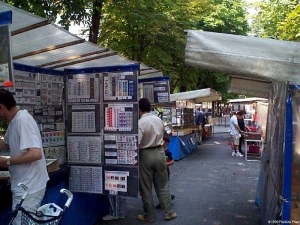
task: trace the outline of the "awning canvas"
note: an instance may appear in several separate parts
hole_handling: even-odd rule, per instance
[[[46,19],[17,8],[0,1],[0,12],[12,11],[12,24],[10,25],[11,35],[12,62],[42,68],[59,70],[95,67],[120,66],[137,63],[124,57],[114,50],[91,43],[67,31],[56,25],[51,23]],[[140,76],[162,76],[162,72],[156,69],[141,63],[140,66]]]
[[[207,89],[203,89],[197,90],[184,92],[172,94],[170,94],[170,100],[171,102],[178,101],[191,100],[195,103],[208,102],[213,101],[217,101],[222,99],[221,96],[221,94],[214,90],[210,88],[205,88]]]
[[[219,71],[244,77],[268,80],[285,81],[289,81],[299,85],[300,81],[300,42],[284,41],[254,37],[208,32],[193,30],[187,30],[187,43],[185,51],[185,61],[187,65],[215,71]]]

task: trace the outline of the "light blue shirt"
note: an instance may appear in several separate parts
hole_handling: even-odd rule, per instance
[[[239,130],[234,126],[239,124],[238,123],[237,116],[235,115],[233,115],[230,119],[230,134],[233,135],[239,135]]]

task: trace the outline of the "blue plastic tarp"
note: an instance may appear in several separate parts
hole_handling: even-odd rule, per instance
[[[191,133],[191,134],[180,136],[172,136],[170,140],[170,142],[168,146],[169,149],[172,154],[174,160],[179,160],[184,158],[195,150],[196,150],[198,146],[198,142],[196,140],[196,133]]]
[[[0,25],[7,25],[12,23],[12,11],[7,11],[3,12],[0,12]]]

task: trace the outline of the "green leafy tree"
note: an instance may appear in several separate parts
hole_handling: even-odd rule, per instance
[[[235,34],[242,35],[246,35],[249,30],[247,19],[247,14],[246,5],[244,1],[240,0],[223,0],[221,1],[215,1],[215,5],[214,10],[210,15],[206,17],[201,21],[199,21],[199,28],[207,31],[211,31],[220,33]]]
[[[242,1],[238,0],[237,1],[231,0],[215,0],[213,5],[210,9],[211,13],[208,14],[203,17],[198,19],[197,22],[196,29],[214,32],[244,35],[248,34],[249,28],[247,18],[246,4]],[[222,93],[224,103],[229,98],[234,98],[237,96],[234,94],[228,93],[229,77],[228,75],[218,72],[213,72],[200,69],[195,69],[192,71],[190,71],[189,76],[191,76],[193,80],[193,87],[190,89],[208,88],[212,88]]]
[[[229,78],[223,74],[221,79],[214,73],[198,69],[187,67],[184,62],[186,38],[185,30],[190,29],[199,29],[222,32],[228,27],[227,33],[244,34],[248,31],[246,18],[244,9],[241,1],[227,1],[216,2],[211,0],[201,1],[190,1],[186,0],[166,1],[112,1],[104,6],[104,10],[103,19],[101,25],[101,32],[99,43],[123,53],[124,56],[136,61],[141,61],[149,65],[162,70],[164,74],[171,76],[171,85],[172,91],[184,91],[204,88],[208,87],[215,88],[221,87],[225,89],[227,87]],[[226,11],[231,12],[226,19]],[[222,20],[224,23],[217,23]]]
[[[208,31],[236,34],[246,34],[247,30],[247,24],[244,6],[242,0],[70,0],[30,0],[26,1],[14,0],[7,0],[10,4],[54,21],[59,17],[59,22],[64,28],[68,29],[72,22],[87,24],[90,28],[90,41],[111,48],[119,52],[129,59],[142,62],[155,68],[162,70],[163,74],[171,76],[171,88],[175,91],[185,91],[210,87],[218,91],[227,92],[226,88],[228,84],[229,79],[226,75],[195,68],[187,67],[184,62],[185,54],[186,37],[185,30],[190,29],[200,29]]]
[[[299,0],[264,0],[255,5],[257,13],[254,19],[252,28],[252,32],[259,37],[286,40],[300,41],[300,11]]]
[[[278,38],[283,40],[300,41],[300,6],[299,4],[294,8],[293,6],[291,12],[287,13],[287,14],[284,21],[280,23],[277,30],[278,30]]]
[[[18,8],[25,10],[41,17],[45,18],[54,23],[56,22],[61,25],[64,29],[68,30],[72,23],[79,24],[89,27],[89,41],[96,43],[99,35],[99,27],[100,21],[102,14],[102,8],[106,1],[107,0],[42,0],[28,0],[24,1],[20,0],[5,0],[5,2]]]

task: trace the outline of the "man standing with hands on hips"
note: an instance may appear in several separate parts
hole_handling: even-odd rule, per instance
[[[9,167],[12,196],[12,207],[14,210],[16,206],[21,200],[22,195],[25,191],[20,187],[18,187],[18,183],[22,183],[28,187],[29,192],[27,197],[23,203],[22,207],[29,211],[34,211],[38,209],[44,196],[46,189],[46,184],[49,179],[47,171],[45,157],[43,152],[41,135],[36,122],[27,110],[19,110],[16,105],[16,102],[11,92],[4,89],[0,89],[0,120],[5,119],[9,124],[3,140],[0,140],[0,150],[10,150],[10,158],[0,157],[0,167]],[[20,212],[15,219],[14,224],[19,225],[21,224],[20,217],[21,217]]]
[[[169,190],[167,171],[167,166],[165,160],[165,153],[163,147],[163,143],[164,125],[162,120],[155,115],[150,114],[151,108],[151,104],[147,98],[141,98],[139,101],[139,115],[140,113],[138,138],[139,148],[139,173],[140,171],[139,182],[140,193],[143,203],[144,215],[138,215],[137,219],[146,223],[153,223],[155,215],[155,208],[152,195],[152,185],[153,183],[161,207],[164,211],[164,220],[171,220],[177,217],[176,213],[171,210],[171,198]]]

